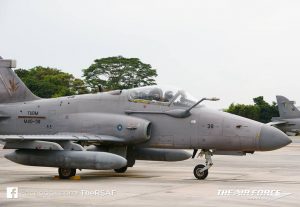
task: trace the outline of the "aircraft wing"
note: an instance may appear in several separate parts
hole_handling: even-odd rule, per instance
[[[114,142],[125,142],[125,139],[107,135],[102,135],[86,134],[76,133],[72,134],[60,133],[62,134],[46,135],[0,135],[0,141],[5,141],[3,142],[12,141],[17,141],[32,140],[51,141],[90,141],[107,142],[105,141]]]
[[[74,148],[78,150],[82,150],[82,147],[75,142],[83,142],[93,144],[126,144],[126,140],[124,139],[112,136],[106,135],[83,134],[79,133],[70,134],[68,133],[59,133],[61,134],[47,135],[0,135],[0,141],[5,142],[4,149],[43,149],[62,150],[66,148]]]
[[[275,122],[270,122],[266,124],[272,126],[277,126],[284,125],[288,123],[287,121],[273,121]]]

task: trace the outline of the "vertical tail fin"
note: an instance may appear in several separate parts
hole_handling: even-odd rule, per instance
[[[11,103],[18,102],[31,101],[39,99],[39,97],[35,96],[26,86],[21,80],[15,73],[15,72],[11,69],[16,67],[16,62],[15,60],[3,59],[0,56],[0,104],[5,103]]]
[[[281,118],[295,118],[300,117],[300,111],[294,106],[295,102],[290,100],[283,96],[276,96],[278,107],[279,113]]]

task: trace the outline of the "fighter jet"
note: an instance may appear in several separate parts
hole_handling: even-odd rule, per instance
[[[57,168],[60,178],[68,178],[75,175],[77,169],[114,170],[118,173],[124,173],[128,167],[133,167],[136,160],[169,161],[179,161],[188,159],[192,156],[185,149],[192,149],[194,159],[200,149],[199,154],[205,157],[205,165],[199,163],[194,169],[194,176],[198,179],[205,179],[208,174],[208,170],[213,164],[211,156],[215,154],[236,155],[244,155],[258,151],[265,151],[274,150],[288,145],[291,141],[286,134],[275,128],[252,120],[208,108],[201,104],[204,101],[216,101],[218,98],[203,98],[198,101],[185,91],[156,85],[124,90],[117,90],[93,94],[79,95],[48,99],[42,99],[32,93],[12,70],[16,65],[15,60],[0,59],[0,141],[5,142],[4,149],[15,149],[15,151],[5,155],[7,159],[23,165],[53,167]]]
[[[300,129],[300,113],[299,109],[295,107],[295,102],[293,101],[288,100],[286,97],[277,95],[279,96],[276,96],[279,113],[280,117],[274,117],[272,118],[272,122],[269,123],[269,125],[274,126],[281,130],[289,135],[299,135]]]

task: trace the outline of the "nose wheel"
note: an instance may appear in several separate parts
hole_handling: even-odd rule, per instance
[[[208,175],[208,169],[213,165],[211,157],[213,155],[211,151],[209,150],[201,150],[201,151],[198,156],[203,156],[204,154],[206,161],[206,165],[200,164],[196,166],[195,167],[193,173],[194,171],[194,175],[197,179],[201,180],[205,179]]]
[[[196,166],[195,165],[194,171],[194,175],[197,179],[201,180],[205,179],[208,175],[208,170],[204,170],[204,171],[201,169],[205,168],[205,165],[200,164]]]

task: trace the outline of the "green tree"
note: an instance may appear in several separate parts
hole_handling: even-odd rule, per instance
[[[279,115],[278,107],[277,106],[276,102],[272,102],[272,105],[271,105],[265,101],[264,102],[263,96],[260,96],[253,99],[253,100],[255,104],[259,109],[260,110],[259,117],[260,122],[267,123],[271,121],[272,117],[278,117]]]
[[[73,94],[85,94],[90,93],[90,92],[87,87],[84,81],[80,79],[75,78],[72,82],[71,80],[71,89]]]
[[[89,92],[83,81],[79,79],[74,78],[74,76],[68,73],[63,72],[57,69],[46,67],[38,66],[28,70],[23,69],[19,69],[15,70],[16,73],[32,92],[38,96],[44,98],[51,98],[56,97],[73,95],[87,93]]]
[[[88,67],[87,69],[83,69],[83,76],[86,82],[93,91],[97,89],[100,84],[107,90],[124,89],[143,86],[156,84],[155,79],[153,79],[157,76],[156,69],[153,69],[150,64],[146,64],[142,62],[137,58],[127,58],[120,56],[110,57],[100,59],[96,59],[93,64]]]
[[[238,115],[244,117],[254,120],[255,120],[259,121],[260,113],[260,111],[258,107],[254,105],[235,104],[234,104],[232,103],[226,111],[227,112]]]
[[[264,123],[266,123],[270,122],[272,117],[277,117],[279,114],[277,106],[278,105],[274,102],[273,101],[271,105],[265,101],[264,102],[263,96],[260,96],[253,99],[254,103],[254,105],[234,104],[232,103],[227,110],[224,111],[241,116],[254,120]]]

